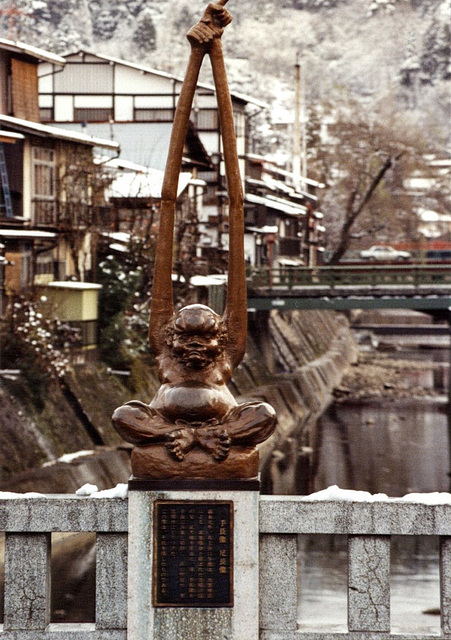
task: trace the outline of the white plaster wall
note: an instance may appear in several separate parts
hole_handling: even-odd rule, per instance
[[[73,96],[64,96],[60,95],[55,97],[54,112],[54,117],[55,121],[59,121],[63,122],[68,121],[73,121],[74,117],[74,113]]]

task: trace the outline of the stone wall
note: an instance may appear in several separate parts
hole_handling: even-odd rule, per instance
[[[266,339],[271,341],[274,357],[274,372],[269,369],[270,363],[262,361],[262,345],[257,346],[251,337],[249,341],[246,357],[234,375],[233,386],[237,399],[264,399],[274,407],[278,416],[278,426],[275,433],[260,449],[263,489],[264,493],[287,494],[300,494],[309,492],[309,483],[315,462],[315,441],[317,420],[331,402],[333,388],[339,384],[346,369],[357,357],[357,346],[352,337],[346,317],[336,312],[308,310],[279,313],[273,310],[268,318],[268,330]]]

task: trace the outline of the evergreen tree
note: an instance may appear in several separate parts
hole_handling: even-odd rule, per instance
[[[148,12],[144,12],[139,18],[138,25],[133,35],[133,42],[141,51],[150,52],[156,50],[156,30],[151,16]]]

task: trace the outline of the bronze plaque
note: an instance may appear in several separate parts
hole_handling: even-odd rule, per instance
[[[155,501],[154,522],[153,602],[155,607],[233,607],[233,501]]]

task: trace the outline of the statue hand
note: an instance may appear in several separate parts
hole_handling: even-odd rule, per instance
[[[191,28],[187,35],[188,40],[194,45],[209,43],[215,38],[221,37],[224,29],[232,20],[232,16],[223,6],[228,0],[223,0],[222,2],[212,3],[208,5],[202,18],[198,23]]]

